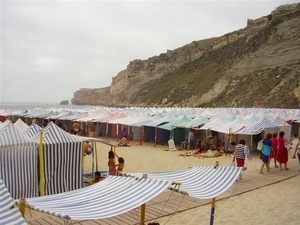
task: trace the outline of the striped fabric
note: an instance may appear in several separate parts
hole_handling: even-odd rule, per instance
[[[248,135],[254,134],[258,134],[260,133],[267,128],[273,128],[280,127],[275,124],[274,124],[268,120],[268,119],[264,117],[261,121],[253,125],[244,127],[244,128],[234,133],[237,134],[250,134]]]
[[[52,122],[47,125],[43,132],[44,154],[44,167],[45,189],[45,195],[56,194],[77,189],[82,187],[83,180],[82,163],[82,141],[77,139],[57,126]],[[40,141],[40,135],[38,134],[31,139],[38,144]]]
[[[4,125],[0,127],[0,142],[1,146],[22,145],[27,145],[32,144],[32,141],[26,136],[20,133],[20,131],[10,122],[6,122],[2,124]]]
[[[119,215],[135,208],[155,197],[169,187],[172,181],[168,181],[149,179],[138,179],[126,177],[108,176],[105,180],[87,187],[69,192],[59,194],[50,196],[26,199],[27,203],[36,210],[41,211],[67,219],[82,220],[103,219]]]
[[[28,137],[32,138],[38,135],[39,135],[39,130],[40,132],[41,127],[34,123],[32,123],[23,133],[27,135]]]
[[[240,173],[242,168],[235,167],[221,166],[217,167],[211,166],[204,166],[200,167],[195,167],[191,169],[171,172],[147,173],[149,179],[156,179],[182,182],[179,189],[181,192],[185,192],[190,196],[200,199],[209,199],[214,198],[220,195],[230,188],[235,181],[238,177]],[[131,175],[135,177],[141,177],[143,174],[133,173]]]
[[[26,223],[20,212],[18,208],[11,208],[14,206],[14,202],[3,181],[3,180],[0,179],[0,224],[6,225],[21,225],[26,224]]]
[[[2,179],[11,195],[14,199],[18,199],[21,197],[34,197],[38,196],[37,166],[37,147],[36,143],[32,142],[28,137],[18,131],[18,129],[10,122],[4,127],[0,130],[0,179]]]

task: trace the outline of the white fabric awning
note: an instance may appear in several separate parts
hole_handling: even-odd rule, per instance
[[[84,188],[76,190],[55,195],[35,198],[30,198],[26,199],[27,203],[35,210],[41,211],[67,219],[70,218],[73,220],[83,220],[102,219],[116,216],[131,210],[145,203],[155,197],[169,187],[172,181],[168,181],[149,179],[140,179],[116,176],[108,176],[106,179],[100,182]]]
[[[18,208],[11,208],[14,206],[14,202],[3,181],[0,178],[0,224],[20,225],[26,225],[26,223],[20,212]]]
[[[179,190],[182,192],[186,192],[189,196],[194,197],[200,199],[209,199],[214,198],[220,195],[229,189],[236,181],[240,173],[241,173],[242,167],[221,166],[217,167],[211,166],[202,166],[200,167],[194,167],[191,169],[184,170],[171,172],[167,172],[147,173],[148,179],[156,179],[172,181],[176,181],[181,183]],[[141,177],[143,174],[135,173],[131,173],[129,174],[135,177]]]

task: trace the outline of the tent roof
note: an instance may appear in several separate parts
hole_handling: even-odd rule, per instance
[[[26,225],[27,224],[21,214],[18,208],[12,208],[14,205],[15,204],[3,181],[3,180],[0,179],[0,203],[1,201],[0,208],[0,224],[22,225]]]
[[[229,134],[229,132],[232,133],[234,133],[240,130],[246,126],[250,126],[251,124],[252,123],[248,122],[241,117],[240,116],[231,122],[225,124],[219,127],[217,127],[213,129],[212,130],[223,133],[225,133]]]
[[[55,195],[26,199],[27,203],[36,210],[55,215],[59,215],[65,218],[70,218],[74,220],[83,220],[102,219],[112,217],[126,212],[137,207],[155,197],[167,188],[174,188],[174,181],[181,182],[179,191],[188,194],[189,196],[201,199],[208,199],[217,197],[229,189],[234,184],[242,169],[241,167],[225,167],[203,166],[185,170],[169,172],[147,173],[147,179],[142,178],[143,174],[137,173],[131,173],[135,178],[129,177],[109,176],[104,180],[88,187],[76,190]]]
[[[221,116],[218,116],[218,117],[206,124],[202,127],[201,126],[200,130],[212,130],[216,129],[225,124],[229,122]]]
[[[166,114],[168,115],[162,118],[146,124],[143,124],[146,126],[155,127],[163,123],[167,123],[173,121],[177,120],[176,119],[173,115],[169,114]]]
[[[28,137],[20,132],[17,127],[15,127],[13,123],[9,121],[7,122],[0,125],[2,125],[0,129],[0,145],[2,146],[19,145],[30,144],[28,145],[35,144]]]
[[[36,210],[46,212],[50,214],[63,216],[65,218],[70,218],[74,220],[83,220],[102,219],[112,217],[129,211],[145,203],[158,195],[170,186],[171,182],[167,181],[150,179],[138,179],[126,177],[114,176],[108,176],[105,180],[87,187],[64,193],[36,198],[29,198],[25,201]]]
[[[241,171],[242,167],[221,166],[217,167],[213,166],[202,166],[198,167],[194,167],[191,169],[181,170],[179,171],[167,172],[147,173],[147,177],[151,179],[157,179],[164,180],[181,182],[180,189],[182,192],[186,192],[189,196],[194,197],[200,199],[209,199],[214,198],[220,195],[229,189],[236,181]],[[133,173],[129,175],[138,177],[142,177],[143,174]]]
[[[29,126],[24,122],[20,119],[22,118],[19,118],[14,124],[18,129],[19,131],[23,133],[26,129],[28,129]]]
[[[191,119],[184,115],[184,116],[179,119],[175,120],[163,125],[159,126],[158,127],[162,129],[169,130],[170,130],[174,129],[177,125],[183,123],[192,121],[191,120]]]
[[[292,126],[289,124],[284,120],[278,116],[277,116],[273,121],[272,123],[278,126],[282,126],[280,127],[287,126]]]
[[[76,136],[71,135],[62,129],[52,122],[50,122],[45,128],[43,131],[43,142],[48,144],[57,143],[62,143],[77,142],[81,142],[82,140],[76,138]],[[40,135],[39,133],[32,137],[32,140],[37,143],[41,142],[40,141]]]
[[[277,125],[270,122],[265,116],[261,121],[253,125],[247,126],[240,130],[234,133],[239,134],[250,134],[248,135],[254,134],[258,134],[260,133],[267,128],[273,128],[280,127]]]
[[[199,115],[193,119],[193,120],[186,122],[181,123],[176,125],[176,127],[189,128],[197,127],[203,124],[207,124],[209,122],[208,119],[200,115]]]

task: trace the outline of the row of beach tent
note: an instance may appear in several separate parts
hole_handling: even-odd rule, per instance
[[[300,120],[300,109],[275,109],[253,108],[154,108],[118,108],[94,107],[92,108],[82,109],[48,108],[28,110],[20,110],[6,109],[0,110],[0,116],[7,117],[22,118],[29,121],[34,118],[38,118],[46,120],[57,120],[68,124],[69,130],[73,121],[77,121],[83,126],[88,123],[96,124],[96,130],[97,136],[120,138],[123,127],[128,127],[131,134],[131,140],[153,141],[157,144],[167,143],[170,138],[177,144],[181,142],[191,129],[203,131],[208,136],[212,131],[224,134],[256,135],[265,131],[276,132],[280,130],[284,130],[287,138],[298,133],[298,128]]]
[[[159,137],[166,134],[167,138],[176,138],[176,132],[185,135],[182,130],[204,131],[206,135],[214,132],[226,139],[231,135],[247,137],[260,134],[264,131],[271,132],[285,131],[288,138],[299,129],[300,113],[299,109],[177,109],[123,108],[125,109],[95,107],[91,109],[77,110],[48,108],[48,109],[21,110],[6,109],[0,110],[0,117],[9,119],[0,124],[0,178],[13,199],[25,198],[28,203],[35,209],[66,218],[79,220],[98,219],[115,216],[130,210],[146,202],[160,193],[167,188],[171,188],[174,181],[182,181],[181,191],[186,193],[193,197],[203,199],[214,198],[221,194],[231,186],[239,175],[241,168],[231,167],[203,167],[171,172],[147,174],[150,179],[142,179],[142,174],[129,174],[134,177],[109,177],[98,184],[83,188],[83,173],[82,166],[83,154],[82,149],[83,141],[88,140],[98,141],[104,144],[109,144],[104,140],[98,138],[82,137],[72,135],[60,128],[53,122],[49,122],[43,129],[34,123],[27,124],[23,122],[35,118],[48,120],[71,121],[77,121],[81,123],[94,123],[103,125],[106,133],[110,129],[112,138],[121,133],[121,128],[126,127],[131,128],[139,140],[142,131],[149,136]],[[118,201],[124,203],[115,208],[115,201],[110,203],[110,199],[118,197],[123,200],[126,196],[128,201]],[[105,208],[110,209],[104,211],[98,200],[106,201]],[[92,213],[96,207],[103,213],[99,214]],[[106,190],[104,195],[99,195],[99,189]],[[90,197],[90,201],[76,201],[80,199],[85,200]],[[42,195],[49,195],[45,197],[38,197]],[[15,120],[14,124],[9,120]],[[83,204],[78,207],[79,202]],[[293,126],[297,127],[293,131]],[[98,199],[96,203],[93,199]]]

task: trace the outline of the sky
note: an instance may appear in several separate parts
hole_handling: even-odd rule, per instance
[[[7,0],[1,0],[0,6],[1,14],[1,40],[0,103],[15,102],[58,103],[64,100],[72,100],[74,92],[82,88],[98,88],[110,86],[113,78],[121,71],[125,69],[130,62],[136,59],[144,60],[196,41],[208,38],[221,36],[227,33],[246,27],[248,18],[253,19],[268,15],[278,6],[298,2],[289,0],[273,1],[269,0],[261,1],[244,1],[240,0],[232,1],[130,1],[49,1],[37,0],[33,1],[25,0],[15,1]]]

